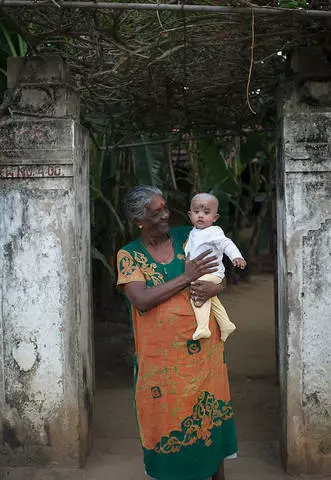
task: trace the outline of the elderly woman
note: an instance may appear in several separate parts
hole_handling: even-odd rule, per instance
[[[161,191],[151,186],[137,186],[128,194],[126,203],[128,216],[136,225],[141,233],[140,237],[121,249],[118,254],[118,284],[122,287],[129,302],[135,338],[135,396],[137,417],[144,454],[145,469],[149,476],[158,480],[205,480],[211,477],[215,480],[224,480],[224,458],[236,453],[237,449],[233,412],[230,399],[227,370],[220,333],[212,314],[210,320],[211,338],[193,341],[192,337],[196,322],[189,298],[190,293],[201,302],[219,293],[220,287],[206,282],[194,282],[200,277],[217,269],[214,257],[208,257],[209,251],[194,259],[185,260],[183,247],[187,239],[190,227],[169,228],[169,211]]]

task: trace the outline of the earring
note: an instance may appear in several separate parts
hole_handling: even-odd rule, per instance
[[[138,228],[141,229],[142,229],[142,225],[139,225]]]

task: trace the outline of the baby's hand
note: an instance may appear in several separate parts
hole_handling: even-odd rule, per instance
[[[232,262],[235,267],[238,267],[243,270],[247,265],[246,261],[242,258],[239,257],[234,259],[233,260]]]

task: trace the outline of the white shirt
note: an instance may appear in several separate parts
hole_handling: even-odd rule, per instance
[[[229,257],[231,261],[235,258],[243,258],[242,254],[232,240],[226,236],[221,228],[217,226],[211,226],[203,229],[198,229],[195,227],[191,230],[185,249],[186,256],[190,255],[190,259],[192,260],[202,253],[210,249],[212,250],[211,256],[217,256],[219,266],[218,271],[212,273],[222,278],[224,277],[225,269],[223,262],[223,254],[225,254]]]

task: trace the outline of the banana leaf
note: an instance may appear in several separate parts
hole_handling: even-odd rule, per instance
[[[114,207],[109,199],[105,197],[103,193],[97,188],[92,185],[90,185],[90,190],[96,194],[95,199],[101,199],[108,208],[109,209],[119,228],[120,231],[124,236],[125,232],[125,227]]]
[[[116,276],[114,270],[109,264],[106,259],[106,258],[96,247],[92,246],[91,250],[92,258],[93,259],[100,261],[110,274],[111,280],[114,283],[116,279]]]
[[[132,148],[132,154],[135,165],[135,172],[138,184],[148,184],[162,189],[163,185],[162,172],[162,165],[167,161],[164,157],[164,151],[161,145],[144,145]],[[149,141],[149,140],[146,136],[142,135],[140,139],[141,143]]]
[[[25,56],[27,52],[27,44],[21,36],[16,33],[9,30],[4,23],[0,22],[0,57],[14,57]]]

